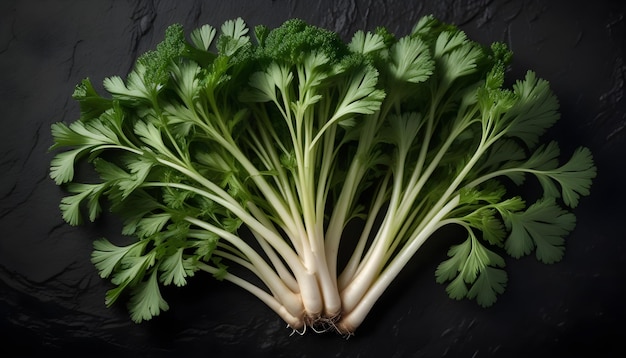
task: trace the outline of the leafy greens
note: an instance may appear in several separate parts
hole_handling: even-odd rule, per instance
[[[426,15],[407,36],[398,38],[381,27],[372,32],[357,31],[347,44],[337,34],[292,18],[276,29],[257,26],[252,37],[243,19],[226,21],[219,30],[206,24],[192,32],[188,41],[181,25],[170,25],[161,44],[140,57],[126,79],[113,75],[103,81],[108,97],[98,94],[89,79],[82,80],[72,96],[80,105],[80,118],[72,123],[53,123],[54,150],[59,149],[51,163],[50,177],[69,191],[59,204],[64,218],[71,226],[98,219],[104,204],[123,219],[122,234],[135,238],[128,246],[118,246],[103,238],[95,241],[92,259],[102,278],[108,278],[116,286],[106,294],[106,305],[112,305],[125,292],[130,292],[129,309],[134,322],[146,320],[169,308],[159,288],[168,285],[183,286],[200,271],[238,285],[263,301],[297,332],[308,328],[353,334],[376,301],[423,243],[443,226],[455,225],[465,230],[467,239],[451,248],[435,272],[436,282],[445,283],[449,297],[475,299],[481,306],[491,306],[506,287],[505,253],[517,258],[535,252],[539,261],[551,264],[563,258],[564,238],[575,226],[575,216],[562,206],[573,208],[587,195],[596,170],[589,150],[581,147],[562,165],[556,142],[542,143],[541,136],[558,120],[558,103],[547,82],[530,71],[509,89],[504,87],[506,69],[513,55],[502,42],[486,47],[472,41],[459,29]],[[536,178],[544,194],[534,204],[508,193],[512,183],[521,186],[529,176]],[[75,165],[85,161],[92,164],[99,180],[82,183],[75,175]],[[351,254],[342,265],[338,253],[346,244]],[[361,222],[361,233],[345,227],[353,221]]]

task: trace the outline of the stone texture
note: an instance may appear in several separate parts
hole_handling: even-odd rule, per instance
[[[623,349],[626,247],[623,228],[626,137],[626,107],[624,98],[625,62],[625,7],[621,1],[457,1],[355,0],[338,2],[318,0],[202,1],[4,1],[0,3],[0,192],[0,342],[3,351],[21,355],[66,354],[70,356],[138,356],[375,357],[528,357],[617,356]],[[48,177],[51,139],[49,127],[54,122],[75,119],[79,110],[70,97],[75,84],[88,75],[97,84],[108,76],[127,73],[138,55],[155,46],[170,23],[181,22],[189,30],[206,23],[218,26],[225,20],[241,16],[250,25],[277,26],[288,18],[298,17],[336,31],[349,38],[354,31],[384,25],[397,34],[406,34],[420,17],[429,13],[460,26],[471,38],[483,42],[506,41],[515,53],[511,79],[531,69],[550,81],[561,103],[562,119],[548,135],[560,141],[564,153],[581,144],[591,147],[600,171],[591,193],[576,210],[579,225],[569,237],[565,261],[548,267],[531,258],[508,260],[509,283],[506,294],[491,309],[481,309],[472,302],[448,300],[443,287],[434,283],[434,268],[445,256],[445,247],[430,243],[414,259],[373,310],[355,337],[348,340],[332,335],[290,336],[283,323],[259,302],[236,287],[197,276],[186,288],[165,290],[172,309],[155,320],[137,325],[130,321],[123,305],[104,308],[104,294],[110,285],[99,278],[89,261],[92,239],[102,236],[115,240],[120,224],[111,216],[92,224],[74,228],[63,223],[57,207],[63,193]]]

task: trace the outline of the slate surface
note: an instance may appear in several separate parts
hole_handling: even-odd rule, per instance
[[[613,357],[626,352],[624,345],[626,239],[624,232],[626,113],[624,94],[625,7],[622,1],[392,1],[240,1],[5,1],[0,2],[0,294],[0,356],[28,355],[186,357],[200,356],[313,357]],[[507,291],[491,309],[482,309],[472,302],[448,300],[443,286],[434,283],[434,268],[445,256],[445,249],[436,245],[427,246],[386,293],[354,337],[348,340],[330,334],[294,336],[275,315],[249,295],[232,285],[198,277],[187,287],[166,292],[172,310],[152,321],[138,325],[131,322],[122,304],[107,310],[102,302],[109,284],[98,277],[88,258],[93,238],[118,235],[119,223],[109,216],[94,224],[73,228],[63,223],[57,207],[63,192],[48,177],[51,122],[75,119],[79,108],[70,98],[74,85],[88,75],[96,84],[108,76],[128,73],[136,57],[159,42],[166,26],[180,21],[189,30],[206,23],[218,26],[225,20],[241,16],[249,25],[264,24],[273,27],[294,16],[341,33],[347,38],[357,30],[383,25],[399,35],[406,34],[420,17],[429,13],[460,26],[471,38],[486,43],[498,40],[507,42],[516,54],[511,75],[518,78],[529,68],[550,81],[561,103],[562,120],[548,135],[560,142],[565,153],[580,144],[592,148],[599,170],[591,195],[577,207],[578,226],[568,239],[567,254],[562,262],[548,267],[531,258],[508,260],[509,283]]]

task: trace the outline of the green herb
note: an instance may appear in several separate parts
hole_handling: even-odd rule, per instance
[[[104,80],[107,97],[97,94],[88,78],[78,85],[73,96],[80,104],[80,119],[69,124],[53,124],[54,149],[62,148],[51,162],[51,177],[71,194],[61,201],[62,216],[70,225],[79,225],[86,215],[92,222],[101,214],[103,202],[124,220],[121,234],[135,238],[128,246],[117,246],[103,238],[95,242],[92,260],[102,276],[116,285],[105,297],[109,306],[128,291],[131,319],[140,323],[169,308],[159,289],[165,285],[183,286],[201,271],[240,286],[264,302],[299,333],[308,328],[352,334],[388,286],[425,241],[443,226],[454,225],[466,230],[467,239],[452,247],[434,274],[453,299],[473,298],[482,306],[491,306],[507,286],[504,253],[516,258],[535,252],[540,262],[551,263],[563,258],[564,238],[574,228],[575,217],[562,206],[574,208],[589,189],[596,172],[589,149],[580,148],[562,165],[556,142],[542,143],[540,138],[559,117],[557,100],[546,82],[530,71],[510,89],[504,88],[505,73],[512,56],[504,43],[493,43],[489,48],[469,40],[461,30],[428,16],[421,19],[409,35],[397,38],[382,27],[373,32],[358,31],[347,44],[337,34],[294,19],[275,29],[257,26],[252,37],[242,19],[226,22],[219,31],[207,24],[192,32],[188,41],[180,24],[169,27],[157,49],[141,56],[126,79],[114,76]],[[511,193],[529,177],[535,178],[543,193],[533,204]],[[73,167],[82,160],[91,163],[100,180],[87,183],[76,182]],[[360,222],[360,233],[346,227],[352,221]],[[340,246],[352,256],[339,259]]]

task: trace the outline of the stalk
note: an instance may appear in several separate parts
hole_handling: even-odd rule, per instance
[[[255,285],[239,277],[227,272],[224,274],[223,279],[232,283],[252,294],[263,302],[288,324],[288,326],[295,330],[303,329],[305,324],[300,315],[294,315],[280,302],[274,297]],[[219,272],[219,269],[202,262],[198,263],[200,269],[209,273],[214,274]]]
[[[290,313],[296,315],[303,311],[302,302],[297,295],[292,292],[258,253],[237,236],[225,230],[219,228],[204,221],[188,216],[184,220],[194,225],[216,234],[233,245],[246,257],[256,270],[257,275],[268,287],[270,291],[275,292],[279,300],[286,308]]]
[[[340,290],[343,290],[352,280],[357,271],[366,247],[367,242],[379,213],[385,202],[387,197],[387,186],[390,176],[388,174],[383,181],[377,193],[367,217],[365,224],[358,241],[348,262],[338,279],[338,286]]]
[[[369,116],[364,118],[365,125],[359,138],[359,142],[358,146],[347,173],[339,196],[332,211],[326,232],[325,243],[325,254],[327,258],[329,270],[332,275],[337,277],[337,256],[343,232],[350,208],[354,205],[355,197],[358,191],[358,186],[366,172],[365,162],[371,153],[377,125],[379,117]]]
[[[263,236],[258,232],[251,229],[251,230],[257,241],[269,259],[283,282],[294,292],[299,292],[299,288],[297,282],[291,273],[287,269],[275,251],[267,242]],[[252,202],[248,202],[248,207],[253,215],[259,220],[261,224],[269,228],[273,228],[273,224]],[[274,231],[277,236],[279,234],[275,231]]]
[[[338,331],[347,334],[352,334],[355,330],[360,325],[371,310],[374,305],[405,265],[426,240],[438,229],[442,226],[442,221],[448,213],[454,209],[458,204],[460,196],[456,195],[442,208],[436,212],[436,214],[427,215],[423,222],[427,222],[426,226],[422,229],[416,231],[416,235],[409,240],[409,244],[405,246],[368,288],[365,294],[353,309],[345,313],[337,324]]]
[[[357,269],[356,273],[340,294],[342,298],[344,312],[351,312],[361,299],[382,268],[382,259],[385,255],[387,242],[386,239],[392,235],[388,234],[394,230],[388,216],[384,220],[371,245],[367,255],[363,259]]]

